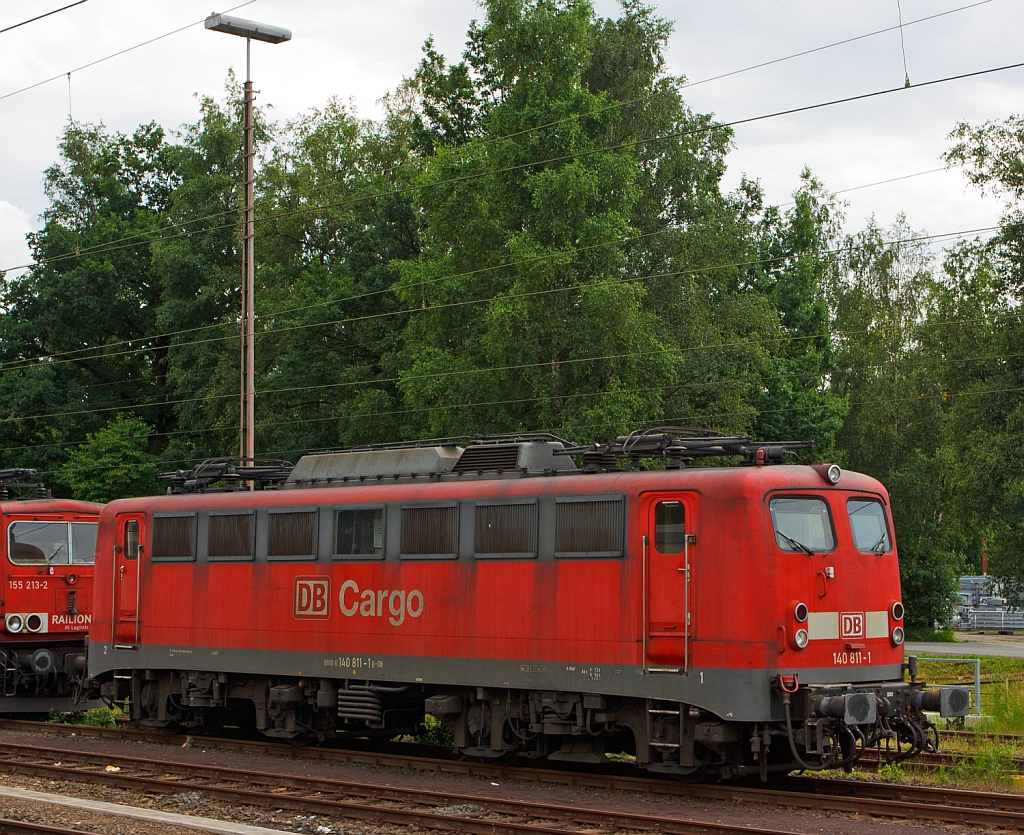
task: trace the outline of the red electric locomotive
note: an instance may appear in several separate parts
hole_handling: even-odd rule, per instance
[[[480,439],[465,445],[380,448],[305,456],[291,472],[235,471],[231,478],[279,481],[276,489],[211,491],[209,472],[179,477],[175,495],[111,502],[101,513],[97,555],[96,615],[90,635],[90,674],[104,679],[107,698],[129,698],[134,721],[149,725],[212,726],[230,714],[244,714],[265,735],[290,738],[401,733],[432,713],[452,729],[455,748],[472,757],[537,756],[601,762],[607,753],[627,751],[645,768],[684,774],[710,769],[725,775],[849,766],[866,747],[884,744],[898,757],[935,746],[924,708],[962,716],[970,707],[966,688],[928,691],[905,673],[899,576],[887,491],[874,479],[833,466],[781,465],[794,449],[730,438],[648,432],[583,449],[550,438]],[[708,456],[736,456],[740,466],[688,466]]]
[[[100,504],[63,499],[52,499],[42,485],[26,483],[35,474],[35,470],[11,469],[0,471],[0,557],[3,567],[0,613],[4,630],[0,642],[0,712],[13,713],[82,709],[86,672],[86,640],[91,618],[93,563]]]

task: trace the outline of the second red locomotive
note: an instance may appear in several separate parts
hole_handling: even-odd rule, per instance
[[[180,480],[177,495],[116,501],[102,509],[97,547],[96,615],[90,635],[90,673],[106,681],[106,696],[130,700],[133,721],[151,725],[210,726],[240,715],[269,737],[317,739],[344,734],[390,736],[418,725],[427,711],[447,723],[462,754],[478,757],[527,756],[592,762],[626,750],[645,768],[682,774],[712,770],[724,775],[849,766],[866,747],[885,744],[903,757],[935,745],[924,708],[962,716],[970,707],[965,688],[926,691],[904,668],[903,611],[888,495],[877,480],[834,467],[782,464],[792,450],[739,438],[695,437],[659,432],[621,438],[610,444],[575,449],[549,438],[482,440],[463,446],[409,446],[306,456],[275,490],[210,492],[204,479]],[[688,466],[708,456],[735,456],[740,466]],[[668,465],[644,470],[644,459]]]
[[[89,690],[86,678],[86,638],[91,621],[93,565],[100,504],[51,498],[43,485],[29,483],[34,470],[11,469],[0,471],[0,562],[2,569],[0,601],[0,713],[19,713],[82,709]]]

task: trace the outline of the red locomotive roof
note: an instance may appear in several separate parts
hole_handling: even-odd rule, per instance
[[[681,489],[694,490],[712,495],[743,494],[749,497],[762,496],[773,490],[853,490],[876,494],[888,502],[887,490],[875,478],[855,472],[843,471],[839,484],[831,485],[814,467],[799,465],[776,465],[761,467],[695,467],[686,469],[558,475],[525,477],[489,478],[472,475],[439,478],[427,476],[395,482],[359,481],[260,491],[237,491],[165,495],[116,500],[104,506],[102,518],[130,511],[156,512],[241,507],[297,506],[326,503],[354,503],[368,501],[426,501],[440,499],[463,499],[481,496],[580,495],[606,493],[625,493],[633,495],[652,490]]]
[[[80,514],[94,516],[98,514],[104,506],[104,504],[67,499],[55,498],[47,498],[43,499],[9,500],[0,502],[0,514],[6,515],[11,514],[25,515],[62,513],[67,514]]]

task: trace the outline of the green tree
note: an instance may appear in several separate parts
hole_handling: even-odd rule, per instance
[[[930,251],[902,218],[886,233],[872,221],[865,231],[848,239],[841,272],[832,288],[836,330],[836,367],[831,378],[836,393],[848,399],[850,409],[835,439],[845,465],[878,478],[889,489],[897,537],[908,626],[929,628],[934,620],[944,621],[951,613],[956,579],[963,570],[962,530],[953,508],[955,489],[942,447],[944,421],[943,334],[936,331],[935,304],[944,294],[943,281],[935,276]]]
[[[418,164],[412,150],[414,127],[406,116],[392,115],[382,125],[360,119],[335,100],[329,106],[288,124],[261,174],[260,275],[258,313],[261,325],[258,349],[261,394],[257,402],[260,447],[282,451],[392,440],[400,435],[400,425],[388,413],[400,411],[401,395],[383,366],[381,357],[399,350],[405,318],[392,288],[398,276],[396,264],[416,256],[419,250],[419,221],[409,198],[398,190],[411,183]]]
[[[85,501],[106,502],[116,499],[160,493],[161,489],[155,477],[158,471],[158,457],[147,451],[148,438],[152,430],[146,423],[131,415],[118,415],[115,419],[94,433],[89,433],[86,441],[71,452],[58,474],[57,479],[70,489],[74,497]]]
[[[725,196],[718,189],[731,132],[685,107],[679,79],[664,75],[663,50],[671,27],[640,2],[626,2],[619,20],[600,20],[583,0],[490,0],[483,23],[473,25],[464,61],[449,68],[430,46],[410,86],[424,103],[417,125],[430,138],[417,193],[422,221],[421,250],[416,259],[398,262],[398,296],[410,312],[402,346],[384,362],[398,383],[408,413],[404,434],[415,436],[547,430],[587,439],[658,421],[679,420],[748,427],[754,413],[748,402],[764,363],[760,338],[772,328],[771,310],[756,293],[745,292],[739,266],[755,247],[745,195]]]
[[[1024,328],[1019,309],[1024,297],[1024,175],[1024,117],[1013,115],[1002,121],[975,126],[960,123],[950,136],[955,143],[947,155],[947,161],[962,168],[970,183],[1005,200],[999,231],[989,242],[974,242],[958,249],[947,261],[947,269],[957,280],[956,311],[964,324],[957,329],[965,343],[963,354],[976,359],[964,361],[964,385],[953,402],[946,437],[949,458],[956,463],[960,500],[957,508],[974,532],[971,561],[977,569],[983,552],[990,556],[990,572],[1004,581],[1005,590],[1016,603],[1024,605],[1024,402],[1020,397],[1024,387]]]
[[[153,124],[141,126],[132,136],[108,133],[102,126],[71,123],[60,144],[62,160],[46,171],[45,188],[51,204],[43,214],[44,227],[29,237],[35,265],[22,276],[6,278],[0,292],[0,382],[4,414],[0,415],[0,440],[8,466],[28,462],[46,470],[64,459],[65,444],[82,441],[87,431],[100,427],[110,412],[135,410],[158,428],[173,420],[172,412],[162,404],[167,356],[153,336],[160,299],[160,283],[152,271],[150,238],[166,229],[164,215],[179,180],[163,130]]]
[[[835,457],[835,437],[848,410],[845,398],[833,387],[831,378],[836,358],[831,336],[833,318],[829,303],[829,287],[834,284],[842,218],[840,206],[808,169],[803,170],[801,186],[794,195],[794,206],[783,215],[774,206],[765,211],[760,230],[761,250],[760,263],[753,269],[755,285],[765,295],[779,317],[779,340],[770,357],[771,368],[757,397],[758,413],[755,435],[767,440],[813,440],[816,444],[814,456],[826,461]]]

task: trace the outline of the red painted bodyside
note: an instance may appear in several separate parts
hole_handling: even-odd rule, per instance
[[[900,664],[904,650],[886,638],[814,640],[803,651],[794,646],[794,603],[805,602],[811,612],[888,612],[901,595],[896,551],[880,556],[858,552],[853,546],[845,502],[849,497],[878,497],[888,510],[888,494],[876,480],[849,471],[834,488],[809,466],[731,468],[329,487],[258,492],[154,497],[116,501],[103,508],[97,545],[95,611],[90,641],[111,643],[117,518],[132,512],[142,520],[144,552],[140,560],[138,645],[312,651],[344,657],[377,655],[634,665],[682,665],[687,645],[690,667],[785,670]],[[252,563],[150,563],[150,515],[155,511],[412,502],[590,493],[627,495],[628,541],[625,557],[605,559],[402,561]],[[823,497],[831,506],[838,544],[834,552],[813,557],[777,548],[768,511],[768,500],[775,495]],[[678,499],[687,505],[687,531],[697,538],[691,549],[690,635],[685,635],[683,555],[661,556],[653,551],[645,520],[654,497]],[[296,614],[296,578],[329,580],[327,617],[305,617]],[[343,615],[359,598],[350,588],[338,599],[348,580],[383,602],[383,613]],[[393,591],[405,592],[406,613],[393,615],[387,605]],[[422,594],[422,611],[413,617],[410,594]]]
[[[74,634],[83,639],[90,626],[94,567],[86,564],[68,565],[16,565],[10,561],[8,528],[12,522],[25,521],[56,522],[97,522],[102,504],[63,499],[31,499],[0,502],[0,563],[2,570],[0,601],[0,634],[5,643],[36,643],[52,634]],[[6,631],[5,616],[9,613],[38,613],[47,615],[46,634],[24,632],[13,634]]]

